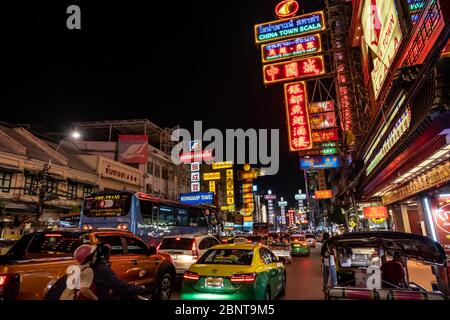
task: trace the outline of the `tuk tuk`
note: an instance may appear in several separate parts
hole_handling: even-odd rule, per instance
[[[448,261],[444,250],[440,244],[427,237],[408,233],[385,231],[378,232],[360,232],[348,233],[332,237],[324,243],[321,250],[323,278],[323,290],[325,299],[392,300],[446,300],[450,298]]]

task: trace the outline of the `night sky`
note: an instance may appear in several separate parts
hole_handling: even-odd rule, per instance
[[[7,8],[2,5],[0,24],[3,57],[0,61],[2,84],[0,91],[1,121],[39,125],[49,131],[68,131],[72,122],[82,121],[147,118],[162,127],[172,127],[176,125],[190,129],[194,120],[203,120],[203,128],[280,128],[280,147],[281,167],[278,175],[258,179],[257,184],[264,189],[271,186],[276,194],[290,196],[303,186],[303,172],[299,170],[298,154],[288,152],[286,122],[281,85],[263,87],[260,52],[254,42],[253,24],[275,20],[274,8],[279,1],[273,0],[186,1],[149,1],[145,5],[138,1],[109,2],[105,1],[80,1],[72,0],[50,4],[43,1],[16,1]],[[67,30],[66,25],[66,7],[74,3],[81,7],[81,30]],[[305,13],[321,9],[324,0],[299,2]]]

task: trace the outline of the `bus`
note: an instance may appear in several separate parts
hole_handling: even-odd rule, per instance
[[[177,202],[158,198],[141,192],[135,192],[122,191],[118,192],[97,192],[85,197],[82,207],[80,219],[80,228],[84,229],[101,228],[117,228],[123,230],[129,230],[145,241],[150,245],[157,246],[163,237],[180,234],[194,234],[196,233],[205,234],[213,232],[217,225],[216,214],[212,208],[204,206],[195,206],[182,204]]]
[[[268,223],[260,222],[254,222],[253,225],[253,229],[252,234],[255,235],[266,235],[266,237],[269,233],[269,227]]]

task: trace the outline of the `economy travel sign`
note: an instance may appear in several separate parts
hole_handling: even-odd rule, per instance
[[[272,41],[284,38],[308,34],[325,30],[325,21],[323,11],[315,12],[282,20],[277,20],[260,24],[254,26],[255,30],[255,40],[256,44]]]
[[[295,38],[267,44],[263,44],[261,47],[262,59],[263,63],[293,58],[310,54],[322,52],[320,35],[318,34],[308,36]]]

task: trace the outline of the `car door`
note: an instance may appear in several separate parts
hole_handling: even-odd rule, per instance
[[[262,260],[265,265],[265,271],[267,275],[271,291],[271,298],[275,297],[278,291],[278,272],[276,263],[274,263],[271,256],[269,251],[265,248],[261,248],[260,251],[260,255]]]
[[[127,274],[129,259],[125,254],[124,246],[124,242],[121,235],[117,234],[115,235],[107,234],[101,235],[103,234],[97,234],[96,236],[99,243],[108,244],[111,248],[111,258],[110,256],[111,267],[118,277],[123,280],[127,281]]]
[[[274,286],[276,289],[276,294],[278,294],[282,288],[284,277],[285,276],[284,269],[284,265],[282,262],[278,261],[277,257],[269,250],[267,250],[269,255],[270,255],[271,263],[275,267],[276,271],[276,275],[273,280],[274,280]]]
[[[155,281],[156,277],[156,273],[158,265],[156,263],[156,255],[148,256],[148,248],[144,242],[136,238],[128,236],[124,237],[126,246],[125,249],[125,254],[128,259],[127,270],[126,272],[127,276],[127,281],[140,285],[149,286]]]

